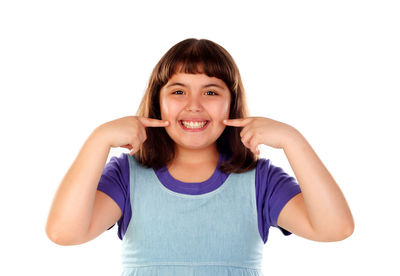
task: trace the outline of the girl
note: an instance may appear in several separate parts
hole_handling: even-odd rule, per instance
[[[262,251],[267,239],[270,226],[278,227],[284,235],[294,234],[315,241],[340,241],[351,235],[355,226],[351,212],[339,187],[300,132],[290,125],[264,117],[248,117],[244,91],[238,68],[229,53],[219,45],[209,40],[186,39],[172,47],[161,59],[155,67],[136,116],[128,116],[99,125],[90,135],[60,185],[50,210],[46,230],[48,237],[59,245],[72,245],[88,242],[118,223],[118,234],[122,242],[123,275],[262,275]],[[259,143],[284,150],[298,181],[265,159],[259,159]],[[111,147],[124,147],[130,149],[130,153],[113,158],[105,165]]]

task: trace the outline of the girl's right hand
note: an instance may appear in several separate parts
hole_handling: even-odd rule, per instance
[[[101,137],[106,140],[109,146],[114,147],[122,147],[127,148],[131,150],[129,154],[132,155],[137,152],[142,144],[147,138],[145,127],[165,127],[169,125],[168,121],[161,120],[150,118],[135,116],[128,116],[126,117],[120,118],[103,124],[98,127],[97,131]]]

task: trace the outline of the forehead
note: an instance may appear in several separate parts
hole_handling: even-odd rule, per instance
[[[224,89],[228,89],[224,81],[218,78],[214,77],[210,77],[205,74],[202,73],[198,74],[192,74],[179,72],[172,75],[165,86],[166,87],[171,84],[178,83],[182,84],[186,86],[196,86],[196,84],[202,85],[207,84],[215,84],[219,86]]]

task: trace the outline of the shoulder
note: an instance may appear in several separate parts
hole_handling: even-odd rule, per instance
[[[119,156],[115,156],[111,157],[107,164],[105,166],[103,171],[99,182],[98,189],[102,190],[107,193],[110,193],[112,190],[114,194],[118,191],[123,192],[125,195],[129,184],[130,171],[129,168],[128,154],[123,153]]]
[[[128,154],[124,153],[120,153],[122,154],[118,157],[116,156],[112,156],[109,161],[106,165],[104,169],[105,174],[106,173],[109,171],[117,170],[118,171],[125,171],[125,169],[128,169],[129,165]]]
[[[295,181],[295,178],[287,173],[282,167],[273,164],[270,159],[268,159],[260,158],[257,162],[256,171],[257,175],[261,176],[267,180],[269,181],[278,180],[284,180],[282,179]]]
[[[264,199],[268,199],[268,203],[272,206],[274,206],[275,211],[278,212],[289,199],[295,195],[300,192],[300,188],[295,178],[283,170],[281,167],[273,165],[269,159],[259,159],[256,169],[256,186],[257,190]]]
[[[257,164],[255,168],[256,171],[256,175],[265,176],[270,172],[271,166],[272,165],[270,160],[269,159],[261,158],[257,160]]]
[[[263,170],[268,169],[269,165],[270,165],[270,161],[269,159],[261,158],[257,160],[257,164],[256,169],[259,170]]]

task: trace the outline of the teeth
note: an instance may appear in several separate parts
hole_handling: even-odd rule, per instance
[[[202,128],[207,122],[208,121],[201,122],[197,122],[189,121],[191,122],[183,121],[182,120],[183,125],[188,128]]]

